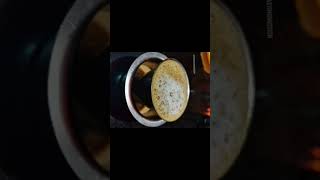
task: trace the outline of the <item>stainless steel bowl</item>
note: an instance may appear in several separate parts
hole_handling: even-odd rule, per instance
[[[160,62],[169,59],[173,60],[180,64],[183,68],[183,66],[179,61],[175,59],[169,58],[165,55],[161,53],[155,52],[147,52],[137,57],[130,67],[127,74],[125,84],[125,96],[128,108],[131,113],[136,120],[143,125],[147,126],[148,127],[158,127],[166,123],[166,121],[160,118],[156,119],[149,119],[143,116],[137,111],[135,107],[135,103],[133,99],[132,88],[133,79],[134,79],[136,72],[140,65],[147,61],[151,59],[156,59],[160,61]],[[189,81],[188,82],[187,100],[188,102],[190,92]],[[156,68],[152,70],[156,71]]]
[[[167,58],[168,57],[163,54],[156,52],[148,52],[139,56],[132,64],[128,71],[125,83],[125,96],[128,107],[131,113],[136,120],[140,123],[148,127],[157,127],[162,125],[166,123],[167,122],[162,119],[158,119],[154,120],[148,119],[144,117],[136,110],[135,105],[133,101],[132,94],[132,82],[135,75],[136,71],[141,64],[150,59],[157,59],[163,61],[167,59]]]

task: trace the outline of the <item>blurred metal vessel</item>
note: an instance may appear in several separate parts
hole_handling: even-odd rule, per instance
[[[210,131],[210,180],[220,179],[232,165],[239,154],[246,137],[253,109],[254,99],[254,79],[249,48],[239,24],[228,9],[219,0],[211,0],[210,9],[212,8],[210,16],[211,50],[213,58],[212,65],[213,72],[211,76],[211,82],[210,86],[211,94],[211,106],[213,109]]]
[[[48,88],[48,98],[50,114],[55,134],[61,149],[66,159],[74,171],[80,179],[86,180],[90,179],[95,180],[105,180],[109,179],[107,175],[101,171],[98,167],[91,163],[89,159],[83,151],[82,147],[79,144],[80,139],[76,136],[74,128],[75,128],[74,121],[72,121],[71,110],[69,106],[69,101],[67,88],[68,82],[68,73],[72,60],[76,58],[76,50],[79,44],[81,34],[98,10],[107,5],[105,0],[77,0],[65,18],[64,22],[63,22],[57,35],[53,50],[49,69]],[[104,121],[107,122],[107,117]],[[109,23],[107,26],[109,30]]]

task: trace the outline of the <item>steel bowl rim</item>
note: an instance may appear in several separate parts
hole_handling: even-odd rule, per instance
[[[162,61],[163,61],[169,58],[165,55],[161,53],[157,52],[146,52],[137,57],[130,67],[128,71],[127,76],[125,82],[125,97],[129,110],[135,119],[141,124],[148,127],[158,127],[166,123],[167,122],[162,119],[150,120],[144,117],[136,110],[131,96],[132,90],[131,90],[133,78],[138,67],[147,60],[152,58],[161,60]]]

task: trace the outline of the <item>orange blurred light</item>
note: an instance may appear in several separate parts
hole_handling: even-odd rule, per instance
[[[320,147],[315,147],[310,149],[311,160],[307,160],[303,165],[303,167],[307,169],[308,170],[313,171],[319,173],[320,173]]]
[[[204,71],[209,74],[210,74],[210,52],[201,52],[200,54],[203,66]]]
[[[307,169],[315,172],[320,173],[320,160],[311,160],[307,161],[304,165],[305,168]]]
[[[320,147],[316,147],[311,149],[311,154],[313,158],[318,159],[320,160]]]
[[[212,108],[208,107],[206,109],[202,114],[209,117],[211,116],[211,109]]]

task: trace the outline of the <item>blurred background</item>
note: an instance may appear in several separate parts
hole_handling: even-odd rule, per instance
[[[62,174],[68,179],[77,179],[75,175],[65,160],[59,148],[55,138],[51,124],[47,102],[47,79],[48,67],[52,49],[56,33],[66,14],[71,7],[74,1],[72,0],[43,1],[37,0],[24,1],[18,0],[1,0],[0,5],[0,83],[0,123],[0,167],[9,179],[60,179]]]
[[[59,147],[54,134],[48,108],[47,85],[48,71],[51,54],[57,32],[66,15],[75,1],[73,0],[31,0],[27,1],[17,0],[2,0],[0,3],[0,180],[5,179],[50,179],[54,180],[59,179],[78,179],[64,157]],[[104,67],[97,63],[91,66],[87,66],[89,72],[97,66]],[[88,52],[83,50],[82,59],[88,58]],[[85,143],[94,141],[96,137],[88,137]],[[93,32],[97,35],[101,33],[97,27]],[[106,54],[99,54],[99,59],[106,58]],[[80,69],[75,68],[76,73],[82,72],[80,67]],[[92,73],[88,78],[95,77],[96,74]],[[80,93],[88,93],[85,88]],[[90,85],[94,86],[95,81],[91,81]],[[91,126],[86,126],[86,131]],[[89,152],[94,148],[89,147]],[[78,63],[79,68],[82,63]],[[79,101],[83,102],[85,100],[81,99]],[[88,42],[88,39],[83,40]]]
[[[223,0],[239,21],[249,43],[254,66],[256,89],[256,96],[254,114],[247,139],[240,155],[230,170],[222,180],[237,179],[288,179],[293,180],[320,179],[320,91],[320,41],[319,36],[320,2],[315,0],[305,1],[284,0],[280,1],[241,1]],[[272,36],[268,37],[267,17],[267,13],[271,5],[273,32]]]

